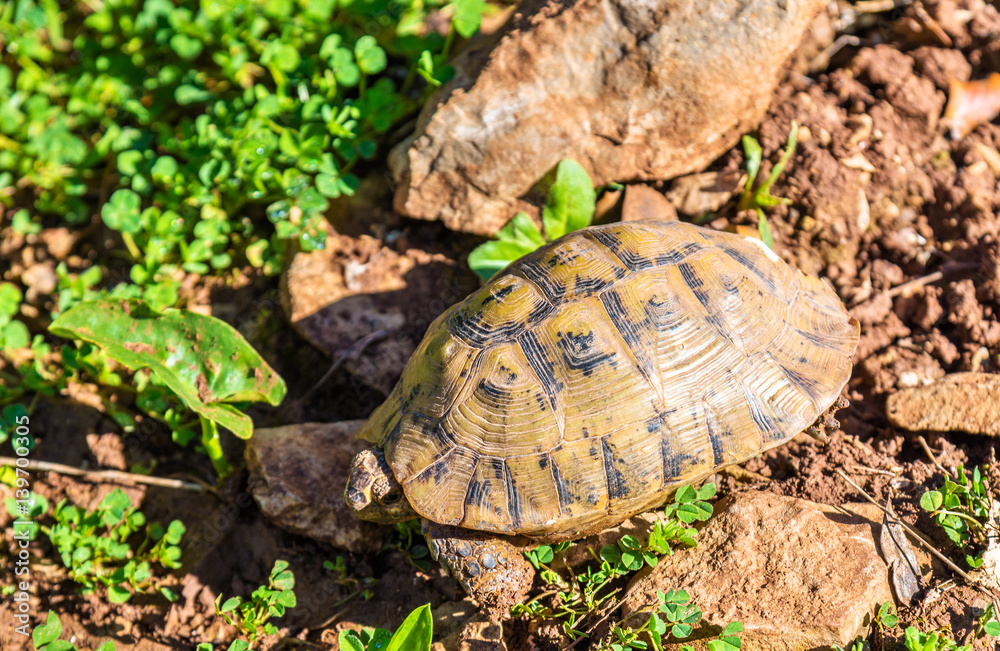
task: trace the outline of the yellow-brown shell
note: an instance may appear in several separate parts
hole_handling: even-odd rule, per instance
[[[476,293],[441,315],[431,326],[387,401],[375,411],[358,436],[379,446],[414,510],[430,521],[486,531],[559,540],[602,529],[662,503],[674,489],[790,440],[833,404],[849,377],[860,329],[829,286],[789,267],[759,241],[681,223],[644,221],[595,227],[570,234],[510,265]]]

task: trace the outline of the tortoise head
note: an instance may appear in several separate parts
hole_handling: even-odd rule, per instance
[[[407,500],[401,485],[395,478],[380,448],[373,447],[361,451],[353,459],[345,493],[345,501],[358,517],[365,520],[386,524],[401,522],[418,516]]]

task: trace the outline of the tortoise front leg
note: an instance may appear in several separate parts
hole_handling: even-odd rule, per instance
[[[508,618],[510,608],[519,603],[523,603],[531,587],[535,572],[523,554],[527,540],[436,524],[424,521],[423,530],[431,554],[479,605],[493,622]]]

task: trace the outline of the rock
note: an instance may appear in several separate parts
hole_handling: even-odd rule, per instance
[[[476,614],[465,622],[460,628],[440,641],[431,646],[432,651],[506,651],[508,647],[503,639],[502,628],[500,624],[492,621],[484,614]]]
[[[599,186],[613,181],[660,180],[699,170],[731,147],[763,117],[774,89],[787,70],[786,64],[814,15],[827,4],[822,0],[762,0],[752,3],[712,0],[706,3],[667,0],[530,0],[522,5],[489,53],[475,48],[456,59],[457,76],[428,103],[413,134],[394,149],[389,161],[397,186],[394,205],[402,214],[423,219],[440,219],[451,229],[491,235],[518,210],[538,212],[523,195],[563,158],[575,159]]]
[[[311,343],[332,357],[343,354],[362,338],[383,329],[389,335],[369,345],[359,357],[345,361],[345,368],[366,384],[388,394],[409,358],[434,318],[478,287],[478,280],[465,265],[442,253],[432,253],[416,247],[403,247],[401,252],[379,239],[365,235],[354,237],[337,233],[330,229],[325,249],[296,254],[282,279],[281,296],[283,306],[294,327]]]
[[[888,398],[886,408],[888,418],[895,426],[914,431],[959,431],[1000,437],[1000,375],[968,372],[948,375],[930,384],[899,390]]]
[[[478,610],[470,597],[459,601],[446,601],[432,611],[433,621],[433,632],[435,638],[445,639],[453,634],[462,630],[464,624],[478,615]]]
[[[795,498],[752,492],[729,497],[716,504],[716,515],[700,530],[697,547],[662,558],[656,568],[638,575],[627,591],[622,612],[624,617],[656,602],[655,590],[685,589],[703,612],[702,624],[692,634],[695,649],[704,649],[726,624],[736,620],[744,623],[743,651],[786,651],[845,646],[859,634],[865,635],[871,612],[881,603],[892,599],[886,566],[875,543],[882,512],[870,505],[848,505],[844,510]]]
[[[369,445],[354,438],[354,433],[363,422],[359,420],[330,423],[308,423],[256,430],[245,448],[249,474],[249,489],[264,514],[279,527],[327,543],[344,550],[360,553],[378,551],[390,528],[359,520],[344,502],[343,493],[353,455]]]
[[[658,220],[668,221],[677,219],[677,211],[673,204],[660,192],[646,185],[640,184],[634,184],[626,187],[623,203],[621,221]]]
[[[668,200],[676,207],[676,211],[686,216],[694,218],[703,216],[716,211],[729,202],[739,187],[740,178],[738,174],[724,174],[714,171],[688,175],[678,178],[673,181],[671,188],[666,195]]]

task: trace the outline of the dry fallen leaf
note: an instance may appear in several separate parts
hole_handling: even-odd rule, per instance
[[[943,116],[945,123],[950,126],[952,139],[961,140],[978,126],[990,122],[1000,113],[1000,73],[993,73],[985,79],[965,82],[951,79],[949,91],[949,100]]]

